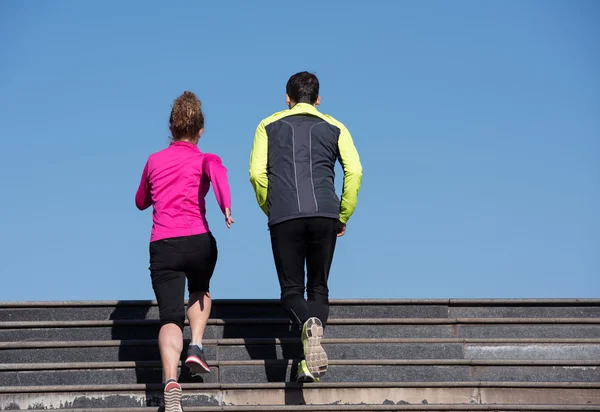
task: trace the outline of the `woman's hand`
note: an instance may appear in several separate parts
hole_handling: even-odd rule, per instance
[[[231,211],[229,208],[226,208],[225,211],[225,220],[227,228],[231,228],[231,226],[234,222],[234,220],[232,216]]]

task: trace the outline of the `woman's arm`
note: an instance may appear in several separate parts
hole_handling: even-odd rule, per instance
[[[135,201],[136,205],[139,210],[144,210],[151,206],[152,202],[149,182],[148,179],[148,163],[146,163],[143,172],[140,184],[135,197]]]
[[[230,188],[227,176],[227,170],[223,165],[221,160],[217,155],[211,154],[207,154],[205,161],[205,171],[210,179],[219,206],[224,214],[227,214],[226,210],[231,208],[231,199]]]

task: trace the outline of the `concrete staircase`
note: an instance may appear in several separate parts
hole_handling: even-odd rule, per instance
[[[325,343],[330,360],[330,370],[321,383],[302,385],[292,382],[301,349],[277,300],[216,300],[203,344],[213,373],[192,378],[185,367],[182,373],[185,411],[484,411],[577,411],[600,410],[600,300],[341,300],[333,301]],[[158,327],[156,303],[147,301],[101,302],[24,302],[0,303],[0,410],[51,409],[86,411],[158,411],[162,398],[161,372],[156,338]]]

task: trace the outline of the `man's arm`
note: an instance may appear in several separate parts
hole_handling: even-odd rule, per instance
[[[340,212],[340,221],[345,224],[347,223],[356,208],[358,195],[362,181],[362,168],[359,156],[349,131],[344,127],[342,127],[338,141],[338,145],[340,161],[343,167],[344,173],[343,193],[342,194]]]
[[[267,216],[268,214],[267,195],[268,189],[267,164],[268,156],[268,140],[264,123],[262,121],[257,128],[256,131],[250,159],[250,181],[255,191],[258,204]]]

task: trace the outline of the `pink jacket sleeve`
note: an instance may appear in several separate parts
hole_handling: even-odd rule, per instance
[[[144,210],[151,206],[152,202],[150,188],[148,178],[148,163],[146,163],[143,172],[139,187],[136,194],[135,199],[136,206],[140,210]]]
[[[205,157],[204,169],[212,184],[216,199],[223,213],[225,214],[225,209],[227,208],[231,209],[231,198],[230,189],[227,176],[227,170],[223,165],[221,160],[217,155],[209,154]]]

